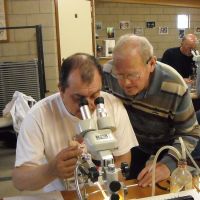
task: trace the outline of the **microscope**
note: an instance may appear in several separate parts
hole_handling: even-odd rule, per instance
[[[126,192],[126,187],[118,181],[118,172],[121,171],[123,176],[128,177],[129,169],[127,163],[121,163],[121,169],[115,167],[112,151],[117,148],[117,141],[112,132],[116,129],[112,118],[108,116],[107,112],[104,105],[104,101],[103,97],[99,97],[95,99],[97,120],[91,117],[91,114],[88,105],[88,101],[84,98],[81,99],[80,104],[80,109],[82,117],[78,125],[77,129],[78,135],[82,137],[85,144],[89,153],[83,153],[81,157],[77,163],[75,171],[75,183],[77,195],[80,200],[86,199],[86,193],[83,195],[80,188],[80,178],[81,176],[81,181],[84,185],[88,184],[89,185],[96,183],[100,188],[105,200],[115,200],[119,199],[118,191],[121,189]],[[96,167],[92,161],[92,158],[101,162],[101,167]],[[102,186],[105,188],[103,190]]]
[[[200,55],[198,50],[193,49],[192,51],[191,49],[191,52],[193,56],[193,58],[192,58],[195,63],[196,69],[195,73],[196,75],[196,91],[198,98],[200,95]]]

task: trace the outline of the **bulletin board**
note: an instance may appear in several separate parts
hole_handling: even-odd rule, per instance
[[[5,0],[0,0],[0,28],[5,27],[6,27],[6,20],[5,5]],[[0,29],[0,42],[3,41],[7,41],[7,30],[5,29]]]

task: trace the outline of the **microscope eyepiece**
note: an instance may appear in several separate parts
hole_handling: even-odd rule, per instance
[[[94,105],[100,104],[104,104],[104,100],[103,97],[97,97],[94,102],[96,104]]]
[[[91,117],[90,110],[89,109],[88,102],[86,98],[81,98],[79,104],[81,113],[83,120],[88,119],[92,118]]]
[[[86,98],[82,97],[80,100],[79,105],[79,107],[86,105],[88,105],[88,102]]]
[[[104,103],[104,98],[102,97],[97,97],[94,102],[96,106],[97,113],[97,117],[100,118],[108,116],[107,115],[106,108],[105,110]]]

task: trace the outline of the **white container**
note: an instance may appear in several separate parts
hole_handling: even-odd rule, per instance
[[[114,40],[108,39],[110,40],[106,40],[102,41],[104,42],[104,47],[105,57],[109,57],[112,56],[113,50],[115,46],[115,40]]]

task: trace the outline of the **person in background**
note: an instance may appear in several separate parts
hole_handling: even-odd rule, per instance
[[[190,76],[192,76],[194,72],[195,68],[195,64],[192,58],[193,58],[192,53],[191,55],[191,50],[196,49],[198,42],[198,41],[197,37],[193,34],[187,34],[182,38],[181,45],[180,47],[176,47],[168,49],[165,51],[161,60],[161,62],[162,62],[171,66],[178,71],[179,74],[185,79],[186,83],[189,83],[193,80],[190,80]]]
[[[114,149],[113,153],[115,164],[119,167],[122,161],[130,164],[131,156],[130,149],[138,144],[137,140],[128,117],[126,110],[120,100],[110,94],[101,91],[102,87],[102,69],[94,57],[83,53],[77,53],[64,60],[60,73],[59,88],[60,92],[47,97],[35,104],[25,118],[21,126],[17,142],[16,157],[15,167],[13,171],[13,180],[15,187],[21,190],[34,190],[44,188],[45,191],[62,190],[66,190],[64,180],[73,176],[77,158],[82,152],[75,146],[69,146],[76,135],[76,131],[78,123],[82,119],[79,105],[81,98],[87,98],[92,117],[96,120],[96,107],[94,101],[98,96],[103,96],[108,115],[114,119],[116,129],[113,134],[117,140],[118,149]]]
[[[195,63],[193,60],[193,56],[191,52],[191,50],[195,50],[197,47],[198,42],[198,38],[193,34],[186,34],[182,39],[181,46],[179,47],[171,48],[166,50],[163,55],[161,62],[165,63],[171,66],[178,71],[188,85],[189,89],[191,89],[194,80],[193,79],[196,72],[196,68]],[[200,141],[199,141],[196,148],[192,153],[193,157],[199,160],[200,156]],[[196,115],[198,122],[200,119],[200,112],[196,111]]]
[[[190,95],[185,82],[178,72],[168,65],[157,61],[153,53],[153,48],[149,41],[144,37],[137,36],[132,34],[128,34],[120,37],[113,51],[113,59],[104,65],[104,90],[114,94],[122,100],[128,112],[131,122],[140,146],[132,148],[132,157],[130,178],[137,178],[139,185],[143,187],[150,185],[152,182],[151,162],[147,162],[162,147],[166,145],[171,145],[180,150],[179,136],[182,137],[190,152],[194,149],[199,138],[200,134],[200,128],[198,124]],[[156,166],[156,182],[163,180],[168,178],[177,165],[176,157],[172,151],[164,151],[160,156]]]

